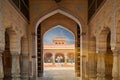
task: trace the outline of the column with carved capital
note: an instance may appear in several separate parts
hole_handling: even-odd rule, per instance
[[[14,29],[12,28],[9,29],[10,41],[10,51],[12,58],[12,67],[11,71],[12,75],[12,80],[20,80],[20,55],[21,51],[20,53],[21,49],[21,41],[20,34],[16,33]]]
[[[97,56],[96,51],[96,38],[95,37],[91,37],[89,41],[89,48],[88,61],[88,71],[87,69],[88,73],[89,80],[95,80],[96,78],[96,69],[97,71],[96,62],[96,54]]]
[[[114,50],[113,53],[113,66],[112,73],[113,79],[111,80],[118,80],[119,76],[118,63],[118,50]]]
[[[18,52],[11,52],[12,58],[12,73],[11,71],[12,75],[12,80],[20,80],[20,61],[19,60],[20,56]]]
[[[99,51],[98,55],[97,68],[97,79],[95,80],[105,80],[105,59],[104,61],[105,55],[105,51]]]
[[[3,65],[2,56],[3,51],[0,51],[0,80],[2,80],[4,77]]]

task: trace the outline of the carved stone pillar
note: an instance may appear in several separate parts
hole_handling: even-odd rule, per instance
[[[3,51],[0,51],[0,80],[2,80],[4,77],[3,65],[2,56]]]
[[[113,52],[113,66],[112,73],[113,79],[111,80],[118,80],[119,76],[118,63],[118,51],[116,50],[114,51]]]
[[[22,52],[22,62],[23,60],[22,64],[21,68],[22,66],[22,73],[21,71],[22,75],[21,73],[22,80],[28,80],[29,76],[28,73],[29,75],[29,69],[28,71],[29,67],[28,65],[30,64],[28,64],[29,62],[28,49],[28,43],[27,38],[22,38],[22,46],[21,44],[22,48],[21,46]]]
[[[67,57],[68,59],[67,54],[66,52],[64,56],[65,56],[65,64],[67,64]]]
[[[3,21],[3,10],[1,9],[4,9],[0,5],[0,15],[1,16],[0,21],[0,80],[3,80],[4,76],[3,65],[2,55],[5,48],[5,31]],[[2,2],[4,0],[0,0],[0,4],[1,5],[2,5]]]
[[[89,44],[89,48],[88,61],[88,71],[87,69],[89,80],[95,80],[96,78],[96,69],[97,71],[96,62],[96,54],[97,56],[96,51],[96,38],[95,37],[91,37],[90,40]]]
[[[3,6],[2,3],[3,5],[3,0],[0,0],[0,80],[3,80],[4,76],[3,65],[2,54],[5,48],[5,34],[4,21],[3,23],[4,19],[4,14],[2,6]]]
[[[88,71],[89,69],[89,80],[95,80],[96,78],[96,72],[95,61],[94,54],[89,54],[89,59],[90,57],[88,65],[89,66]]]
[[[101,58],[100,60],[100,54],[97,54],[97,80],[101,80],[99,79],[100,77],[100,62]]]
[[[29,59],[29,58],[27,54],[25,55],[24,53],[22,56],[23,60],[23,64],[22,68],[23,70],[21,71],[24,71],[20,73],[22,73],[22,80],[28,80],[29,77],[28,72],[29,67],[28,69],[29,65],[28,67]]]
[[[11,52],[12,58],[12,71],[11,69],[12,73],[11,71],[12,75],[12,80],[20,80],[20,62],[19,57],[20,59],[19,55],[20,54],[16,52],[15,54],[15,52]]]
[[[97,68],[97,79],[95,80],[105,80],[105,60],[104,59],[105,55],[105,51],[99,51],[98,55]]]
[[[55,54],[53,53],[52,55],[53,65],[55,65]]]

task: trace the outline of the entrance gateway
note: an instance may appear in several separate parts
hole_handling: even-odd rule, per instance
[[[71,15],[59,9],[56,10],[44,16],[40,19],[36,25],[36,34],[37,32],[36,43],[37,48],[36,52],[38,57],[37,62],[37,74],[38,76],[42,76],[43,74],[43,51],[42,53],[43,47],[42,48],[43,43],[41,42],[44,42],[40,39],[42,39],[41,32],[41,24],[40,23],[51,16],[55,15],[55,14],[59,13],[65,16],[66,16],[71,19],[75,21],[78,25],[76,26],[77,28],[77,32],[76,30],[77,34],[76,43],[75,42],[76,47],[75,50],[76,48],[75,62],[75,71],[76,75],[80,77],[80,73],[82,73],[82,67],[79,66],[82,64],[82,58],[79,57],[82,55],[82,46],[81,45],[83,44],[79,44],[82,42],[82,36],[80,35],[81,33],[81,28],[80,30],[81,25],[78,19]]]

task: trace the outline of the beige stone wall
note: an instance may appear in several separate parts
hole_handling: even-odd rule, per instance
[[[80,25],[81,29],[81,33],[83,32],[87,34],[82,38],[83,43],[82,43],[84,48],[84,52],[82,53],[86,54],[87,52],[87,48],[85,47],[89,46],[85,43],[87,43],[88,34],[87,19],[87,0],[76,0],[72,1],[66,0],[64,2],[64,0],[57,4],[54,0],[30,0],[30,17],[29,34],[29,46],[30,44],[29,48],[34,48],[32,47],[36,45],[36,37],[33,35],[31,34],[35,34],[36,36],[36,31],[38,24],[38,22],[42,22],[43,21],[47,18],[54,15],[58,13],[65,15],[66,17],[72,17],[70,16],[71,14],[72,16],[73,17],[69,19],[72,19],[77,20],[74,22],[72,22],[70,23],[70,20],[69,20],[66,18],[65,17],[64,24],[62,18],[62,15],[60,20],[60,18],[61,17],[57,18],[55,21],[55,19],[51,21],[53,23],[48,22],[49,26],[50,25],[48,29],[44,28],[41,29],[45,32],[56,25],[60,23],[62,25],[66,27],[74,33],[76,33],[75,28],[73,28],[74,23],[76,22],[77,23],[79,22],[81,26]],[[33,49],[35,50],[29,50],[29,52],[32,56],[32,53],[35,53],[33,54],[34,56],[36,52],[36,48]],[[66,19],[68,20],[66,21],[65,21]],[[58,19],[59,19],[59,21],[57,20]],[[71,24],[72,24],[73,25],[69,25]],[[68,13],[69,15],[67,15]]]
[[[101,7],[99,11],[94,14],[90,21],[88,25],[89,25],[89,34],[90,32],[89,39],[89,57],[88,62],[89,60],[89,65],[93,64],[91,65],[93,66],[89,66],[88,77],[92,79],[95,79],[97,77],[97,79],[103,80],[105,78],[104,74],[105,76],[106,75],[106,71],[108,68],[112,70],[113,71],[108,73],[114,78],[112,79],[118,78],[118,74],[120,71],[118,71],[118,65],[119,63],[117,59],[118,59],[117,55],[120,53],[116,52],[120,50],[120,45],[119,41],[120,39],[119,35],[120,31],[119,22],[120,16],[119,18],[120,12],[120,0],[106,0],[106,1],[102,7]],[[111,56],[109,51],[107,51],[107,38],[110,31],[111,33],[110,37],[110,41],[111,49],[113,54],[111,54]],[[110,62],[112,65],[112,67],[108,66],[110,67],[105,66]],[[105,61],[107,60],[105,59],[110,59],[108,63],[107,61],[106,63]],[[93,46],[94,48],[91,51],[91,49]],[[91,41],[95,41],[93,42],[95,43],[91,43]],[[92,38],[96,38],[93,40],[92,39]],[[92,60],[91,57],[94,57]],[[98,74],[102,74],[104,75],[100,75]],[[96,71],[97,73],[98,75],[97,74],[96,76]],[[102,76],[103,77],[100,77],[98,76]],[[106,54],[107,52],[108,54],[108,55]],[[113,63],[112,61],[113,59]],[[96,45],[93,45],[94,44]],[[108,56],[105,56],[106,55]],[[100,57],[101,56],[103,57]],[[112,57],[109,57],[110,56]],[[99,60],[100,59],[102,60]],[[95,66],[96,65],[98,66]],[[93,68],[95,69],[92,69]]]
[[[4,41],[5,41],[4,37],[5,35],[5,31],[8,32],[8,33],[10,37],[10,40],[11,44],[10,42],[11,51],[19,51],[20,54],[21,48],[21,37],[27,37],[27,29],[28,23],[26,19],[21,15],[17,9],[18,8],[16,8],[7,0],[2,1],[4,0],[2,0],[0,6],[0,17],[1,15],[0,23],[1,31],[2,29],[0,36],[1,34],[0,44],[3,44],[1,45],[5,44]]]
[[[6,27],[4,28],[13,27],[16,32],[20,33],[21,36],[24,36],[22,35],[27,36],[27,32],[26,29],[28,25],[28,22],[27,21],[20,12],[16,7],[15,9],[15,6],[11,4],[8,0],[4,0],[1,6],[2,6],[3,13],[4,19],[3,18],[4,23],[4,27]]]
[[[3,65],[5,64],[1,63],[5,61],[2,61],[3,59],[2,55],[6,53],[4,53],[5,45],[5,32],[7,32],[7,34],[8,34],[10,38],[9,40],[10,44],[9,49],[10,47],[10,55],[12,56],[12,60],[11,65],[12,65],[10,74],[13,80],[14,79],[20,79],[20,70],[21,72],[20,65],[20,55],[21,53],[23,57],[24,53],[21,52],[21,46],[22,48],[21,43],[22,45],[21,40],[22,42],[21,38],[28,38],[27,35],[27,29],[28,23],[27,21],[20,12],[20,11],[16,9],[14,5],[11,5],[13,4],[8,1],[10,0],[0,0],[0,53],[1,51],[0,56],[0,78],[2,79],[4,76],[4,72]],[[27,68],[28,68],[28,49],[25,49],[24,52],[27,52],[26,58],[24,58],[23,59],[24,63],[23,61],[23,65],[21,65],[21,68],[23,68],[23,66]],[[28,71],[27,69],[25,70],[21,73],[25,73],[25,77],[28,77]],[[27,44],[28,41],[27,40],[25,44]],[[28,47],[28,45],[24,46],[27,47]]]
[[[76,0],[72,1],[68,0],[63,0],[59,3],[58,4],[53,0],[30,0],[30,19],[29,30],[28,28],[29,32],[29,48],[30,60],[34,62],[33,65],[34,63],[33,67],[35,67],[36,63],[35,64],[36,59],[32,59],[31,56],[34,55],[32,56],[37,56],[37,36],[36,31],[39,24],[41,23],[42,29],[42,36],[43,38],[43,34],[50,29],[59,24],[63,26],[72,32],[76,35],[77,30],[76,29],[74,26],[77,24],[79,24],[80,28],[81,28],[81,32],[79,33],[85,33],[85,35],[80,35],[82,36],[81,41],[82,42],[81,45],[83,45],[81,50],[84,55],[87,55],[88,51],[88,44],[87,46],[88,40],[88,34],[87,17],[88,10],[87,7],[87,2],[89,1],[85,0]],[[36,69],[33,69],[34,73],[33,74],[37,73],[36,72]],[[61,14],[63,15],[60,15]]]
[[[31,22],[37,21],[39,18],[47,13],[48,13],[56,9],[61,8],[59,9],[64,9],[64,10],[69,12],[70,13],[74,15],[80,19],[80,18],[85,22],[87,22],[87,0],[73,0],[75,1],[64,0],[57,4],[56,4],[54,0],[30,0],[30,15],[31,17],[30,18]]]
[[[96,14],[95,13],[89,23],[90,28],[90,32],[91,36],[90,34],[91,38],[93,36],[95,36],[97,40],[96,41],[97,45],[96,45],[98,49],[99,44],[98,46],[99,42],[100,38],[99,39],[101,31],[105,29],[103,28],[109,28],[111,33],[111,45],[113,50],[117,45],[116,40],[117,42],[117,38],[115,38],[119,35],[115,34],[118,32],[116,31],[120,29],[115,26],[117,26],[118,18],[120,17],[116,16],[117,12],[119,12],[119,8],[120,8],[119,4],[120,4],[119,0],[107,0],[105,3]]]

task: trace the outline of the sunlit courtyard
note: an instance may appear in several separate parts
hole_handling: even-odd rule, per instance
[[[44,46],[43,50],[44,62],[43,60],[44,64],[44,72],[43,77],[39,77],[38,80],[78,80],[77,76],[76,78],[75,69],[75,49],[74,36],[71,32],[59,25],[54,28],[48,31],[44,36],[44,38],[43,42],[44,40],[43,44],[44,42],[43,48]]]
[[[37,79],[39,80],[79,80],[79,78],[75,77],[75,75],[74,68],[61,67],[57,67],[55,68],[46,68],[44,71],[44,77],[40,78]]]

